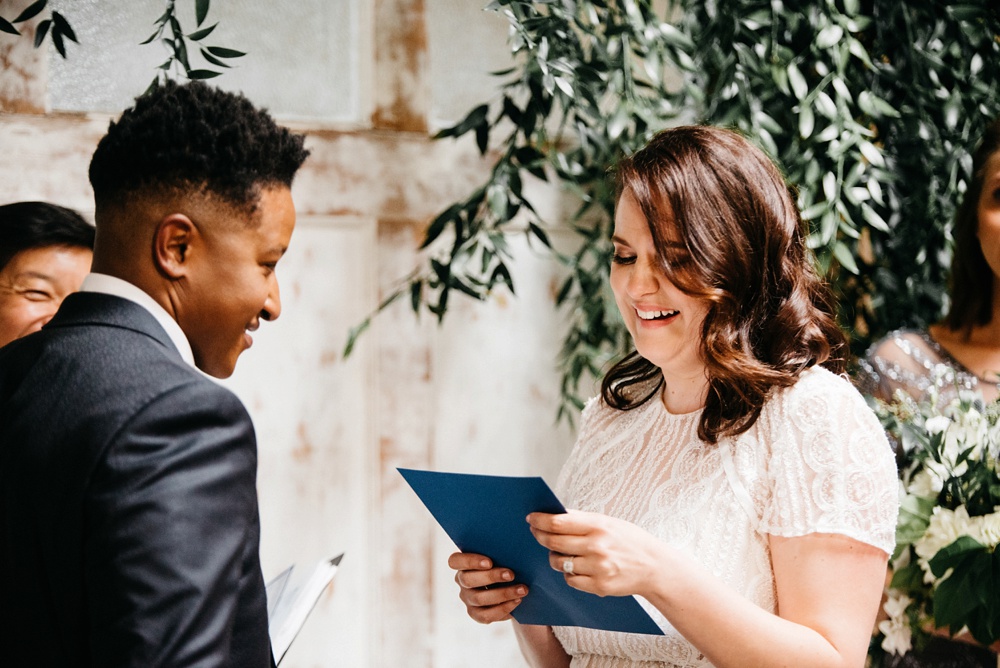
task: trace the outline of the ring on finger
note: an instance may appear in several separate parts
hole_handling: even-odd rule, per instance
[[[562,565],[562,571],[566,574],[570,575],[574,574],[574,569],[573,556],[569,556],[563,560]]]

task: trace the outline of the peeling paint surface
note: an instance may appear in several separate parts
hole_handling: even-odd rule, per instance
[[[553,287],[561,279],[554,266],[520,240],[513,242],[516,297],[504,294],[484,305],[457,298],[443,326],[425,312],[419,319],[400,301],[375,320],[348,359],[343,354],[348,334],[419,261],[418,246],[428,223],[444,207],[469,193],[490,171],[471,139],[432,141],[426,131],[429,115],[465,104],[457,98],[438,99],[452,82],[462,82],[469,100],[489,99],[491,80],[480,73],[495,68],[495,50],[481,48],[488,35],[503,45],[507,31],[497,16],[470,11],[467,0],[345,0],[350,36],[340,45],[350,55],[332,71],[308,39],[293,50],[270,40],[254,41],[254,57],[268,58],[268,49],[285,49],[274,57],[290,71],[299,60],[324,73],[312,86],[336,79],[334,90],[350,95],[347,115],[332,112],[317,120],[307,114],[275,112],[279,120],[306,134],[311,154],[292,187],[299,220],[288,252],[278,268],[283,306],[279,320],[263,324],[232,378],[222,382],[243,398],[258,432],[262,570],[268,579],[293,562],[305,567],[322,558],[346,552],[333,587],[323,595],[282,664],[283,668],[467,668],[523,668],[509,624],[482,626],[468,619],[445,561],[454,548],[395,469],[400,466],[471,472],[541,475],[552,481],[574,437],[567,428],[554,426],[559,379],[555,369],[563,317],[553,310]],[[92,221],[93,205],[87,174],[90,156],[114,115],[97,103],[73,112],[45,112],[51,50],[8,51],[0,34],[0,62],[17,64],[0,72],[0,202],[39,198],[78,209]],[[252,24],[271,3],[254,0],[242,14],[243,3],[211,3],[220,27]],[[552,222],[574,207],[529,178],[524,186],[536,207]],[[247,64],[241,71],[259,91],[279,88],[273,71]],[[60,6],[94,7],[112,0],[54,0]],[[0,15],[7,16],[31,0],[0,0]],[[480,26],[459,32],[442,18],[453,15]],[[135,0],[135,13],[157,6],[161,0]],[[370,94],[371,109],[357,101]],[[129,15],[127,26],[146,21]],[[241,47],[236,35],[225,46]]]

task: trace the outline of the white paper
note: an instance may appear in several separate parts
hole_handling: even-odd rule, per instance
[[[316,564],[311,573],[304,575],[296,572],[295,565],[290,566],[266,584],[266,589],[269,629],[272,651],[276,664],[280,664],[283,657],[321,595],[335,576],[343,553],[331,559],[323,560]]]

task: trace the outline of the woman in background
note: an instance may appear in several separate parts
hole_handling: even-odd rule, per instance
[[[953,397],[961,389],[978,390],[988,402],[1000,397],[1000,273],[1000,118],[989,125],[973,157],[973,175],[956,217],[954,233],[955,247],[951,270],[950,309],[944,321],[923,331],[905,329],[894,331],[872,346],[861,363],[860,389],[889,402],[898,388],[918,400],[925,398],[929,388],[936,383],[944,398]]]
[[[650,636],[576,628],[514,625],[523,652],[532,666],[592,668],[675,666],[863,666],[894,538],[897,503],[896,472],[890,448],[876,418],[842,372],[843,339],[830,314],[828,292],[815,273],[805,248],[802,222],[779,171],[764,154],[735,132],[709,127],[683,127],[662,132],[619,166],[610,286],[636,348],[604,378],[601,396],[590,401],[583,412],[578,440],[560,476],[557,491],[571,511],[560,515],[534,513],[527,518],[537,540],[550,551],[551,568],[564,572],[569,586],[601,595],[637,595],[666,635]],[[449,558],[470,616],[484,624],[508,619],[529,589],[509,584],[516,575],[483,555],[458,553]]]
[[[1000,257],[1000,118],[988,126],[973,156],[972,178],[958,210],[954,229],[955,247],[951,270],[950,309],[944,321],[923,331],[908,329],[894,331],[872,346],[860,363],[858,385],[861,390],[890,403],[896,391],[902,391],[918,401],[926,399],[931,388],[936,387],[944,401],[954,398],[960,390],[977,390],[987,402],[1000,397]],[[966,634],[953,641],[943,629],[924,649],[912,651],[903,656],[888,655],[885,665],[891,668],[997,668],[1000,643],[990,648],[979,646]]]

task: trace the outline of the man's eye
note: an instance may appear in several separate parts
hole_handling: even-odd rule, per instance
[[[26,297],[30,300],[35,301],[42,301],[49,300],[53,297],[50,294],[44,291],[36,290],[28,290],[24,292]]]

